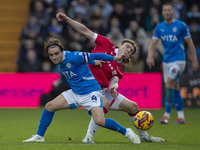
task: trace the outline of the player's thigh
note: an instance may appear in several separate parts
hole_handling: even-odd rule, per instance
[[[103,109],[101,107],[95,106],[96,107],[92,107],[91,110],[90,110],[94,120],[96,124],[100,126],[104,126],[105,124],[105,119]]]
[[[124,98],[123,100],[119,105],[118,110],[127,112],[128,113],[133,114],[137,112],[138,111],[138,107],[137,103],[129,100],[130,99]]]
[[[165,77],[166,87],[169,88],[175,88],[173,89],[179,88],[178,83],[179,83],[179,79],[181,75],[185,68],[186,63],[184,62],[186,61],[178,61],[174,62],[168,63],[166,65],[167,67],[165,68],[169,68],[166,70],[168,70],[166,74],[163,75],[167,75]]]
[[[110,103],[109,100],[104,97],[100,98],[102,99],[103,107],[105,107],[108,111],[110,107]]]
[[[68,109],[69,108],[69,104],[67,102],[65,98],[62,94],[61,94],[56,97],[56,98],[49,102],[45,105],[45,108],[50,111],[55,111],[63,109]]]

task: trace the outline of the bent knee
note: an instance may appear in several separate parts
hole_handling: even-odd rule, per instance
[[[49,101],[45,106],[45,107],[48,111],[52,111],[52,112],[56,110],[54,108],[51,101]]]
[[[101,127],[105,126],[105,119],[96,119],[95,122],[98,126],[103,126]]]
[[[130,114],[134,114],[139,111],[139,109],[137,103],[132,101],[127,101],[123,103],[119,106],[119,110],[125,111],[126,112]]]

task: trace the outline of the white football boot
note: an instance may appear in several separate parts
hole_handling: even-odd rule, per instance
[[[131,131],[133,130],[129,128],[125,129],[127,130],[125,134],[125,137],[129,139],[132,143],[136,144],[140,144],[140,139],[138,135],[133,132],[135,131]]]
[[[95,142],[95,139],[94,139],[92,134],[88,134],[83,138],[82,143],[90,143],[95,144],[94,140]]]
[[[23,142],[44,142],[44,137],[41,136],[36,134],[37,135],[34,135],[30,138],[26,140],[22,141]]]
[[[157,143],[161,143],[166,142],[166,140],[162,138],[159,137],[155,137],[147,135],[146,136],[142,136],[140,137],[142,142],[148,142]]]

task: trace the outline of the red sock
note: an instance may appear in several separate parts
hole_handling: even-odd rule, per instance
[[[103,109],[105,115],[108,111],[104,106]]]

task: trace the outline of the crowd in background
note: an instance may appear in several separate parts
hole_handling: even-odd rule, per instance
[[[47,57],[43,53],[43,43],[50,37],[55,37],[60,39],[64,45],[66,50],[73,51],[78,51],[91,52],[95,45],[90,41],[76,32],[64,22],[58,22],[54,16],[59,12],[65,12],[70,17],[84,24],[93,31],[109,38],[115,45],[120,42],[124,38],[128,38],[137,41],[140,46],[140,50],[135,55],[131,67],[124,67],[124,72],[162,72],[162,64],[161,66],[163,51],[162,43],[157,44],[155,56],[156,64],[150,71],[146,64],[146,59],[148,46],[155,26],[159,23],[163,21],[163,17],[161,14],[161,7],[164,2],[172,2],[174,5],[176,18],[185,22],[188,26],[194,43],[196,48],[197,57],[200,64],[200,0],[122,0],[31,0],[29,13],[26,24],[22,30],[20,38],[20,43],[18,49],[18,56],[17,60],[18,68],[18,72],[58,72],[57,67],[53,65]],[[186,70],[185,70],[184,74],[193,74],[191,65],[188,60]],[[192,59],[188,52],[187,59]],[[186,54],[188,51],[186,46],[186,48]]]

